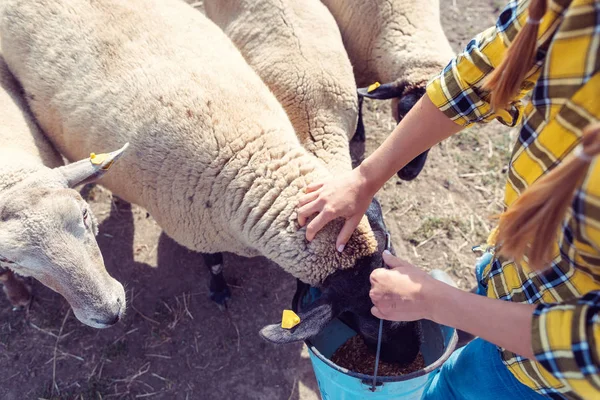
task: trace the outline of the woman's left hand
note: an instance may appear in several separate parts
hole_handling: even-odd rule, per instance
[[[440,283],[424,271],[409,263],[395,257],[387,251],[383,255],[385,263],[392,269],[378,268],[372,272],[370,278],[372,287],[370,292],[370,296],[373,302],[372,314],[382,319],[394,321],[412,321],[422,319],[431,319],[433,314],[432,305],[427,293],[432,293]]]
[[[380,268],[371,273],[371,289],[370,296],[375,306],[372,309],[372,314],[382,319],[394,321],[413,321],[421,319],[427,319],[439,324],[463,330],[517,354],[529,359],[535,358],[532,348],[532,316],[536,308],[536,304],[521,304],[493,299],[463,291],[434,278],[424,271],[407,262],[401,260],[384,251],[384,262],[393,269],[388,270]]]

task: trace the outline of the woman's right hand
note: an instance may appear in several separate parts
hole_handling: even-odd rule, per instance
[[[347,242],[365,214],[375,193],[369,186],[366,178],[362,175],[359,167],[340,177],[322,182],[313,183],[307,186],[305,195],[301,197],[298,206],[298,221],[301,226],[305,225],[307,221],[312,215],[317,214],[313,220],[308,224],[306,231],[307,240],[312,241],[317,233],[326,225],[336,218],[343,217],[346,221],[336,241],[336,249],[341,253]]]

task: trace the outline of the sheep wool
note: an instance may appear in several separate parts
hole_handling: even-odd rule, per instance
[[[351,163],[348,141],[356,131],[358,112],[358,102],[351,64],[343,44],[339,30],[333,17],[324,5],[318,0],[206,0],[204,4],[206,15],[221,28],[234,43],[248,62],[267,85],[285,109],[301,142],[310,153],[314,154],[336,173],[351,170]]]
[[[68,159],[76,159],[95,151],[116,148],[129,141],[131,147],[102,182],[120,198],[144,206],[169,236],[187,248],[206,253],[231,252],[244,256],[264,255],[304,282],[318,286],[335,270],[352,268],[358,259],[376,251],[376,240],[365,218],[341,255],[333,244],[343,221],[330,224],[309,244],[305,239],[305,232],[296,223],[296,205],[307,183],[332,176],[323,163],[303,148],[283,108],[224,33],[204,16],[178,0],[6,0],[0,14],[0,33],[7,62],[23,86],[34,114],[49,138]]]
[[[46,167],[53,168],[63,165],[61,157],[43,135],[30,113],[25,100],[21,97],[21,88],[9,70],[1,54],[0,55],[0,169],[0,191],[22,180],[27,176],[36,171]]]
[[[359,86],[367,86],[377,81],[385,83],[401,80],[409,85],[422,86],[431,78],[440,72],[453,57],[453,52],[441,26],[439,0],[377,0],[373,1],[353,0],[321,0],[335,17],[354,68],[355,77]]]

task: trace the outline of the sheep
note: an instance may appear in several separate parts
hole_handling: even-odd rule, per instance
[[[379,0],[373,1],[351,0],[321,0],[333,15],[341,31],[343,41],[353,65],[355,78],[359,86],[366,86],[378,82],[384,83],[376,88],[359,88],[362,106],[362,97],[377,99],[392,99],[392,114],[396,121],[400,121],[424,94],[427,82],[434,76],[440,73],[453,57],[454,53],[445,35],[440,22],[439,0]],[[428,151],[418,156],[397,173],[402,180],[412,180],[419,174],[425,163]]]
[[[356,89],[351,65],[335,21],[325,6],[318,0],[306,0],[301,3],[291,0],[205,0],[204,5],[206,15],[223,30],[281,103],[290,119],[300,141],[307,150],[321,160],[335,174],[348,172],[352,168],[348,138],[356,131],[358,115]],[[380,206],[375,199],[369,214],[371,223],[377,223],[381,232],[386,230]],[[217,264],[214,268],[221,269],[222,256],[215,255],[206,262]],[[386,356],[394,358],[395,347],[386,344],[384,348]],[[372,347],[377,346],[373,336],[366,341]],[[357,324],[351,319],[345,321],[359,331]],[[362,130],[359,126],[357,133],[359,141]]]
[[[285,110],[302,145],[335,173],[344,173],[352,167],[348,140],[357,129],[358,102],[351,64],[343,45],[335,20],[319,0],[308,0],[304,2],[263,0],[252,1],[222,0],[210,0],[203,2],[206,15],[223,30],[273,93]],[[212,254],[205,257],[205,261],[215,276],[211,290],[214,299],[222,303],[229,294],[223,280],[219,276],[223,261],[222,254]],[[215,293],[224,293],[221,297]]]
[[[179,0],[26,0],[5,0],[0,13],[0,33],[7,62],[25,89],[32,111],[49,138],[68,159],[79,158],[88,148],[109,147],[128,140],[132,148],[102,183],[119,197],[146,208],[168,236],[187,248],[204,253],[230,252],[249,257],[263,255],[303,282],[322,288],[323,296],[300,315],[301,321],[292,331],[269,325],[260,332],[266,340],[278,343],[301,341],[315,335],[333,318],[346,311],[357,316],[361,335],[376,337],[378,322],[370,313],[369,272],[380,265],[384,234],[377,220],[364,218],[342,254],[335,250],[334,239],[344,221],[331,222],[310,244],[296,222],[296,205],[307,183],[333,176],[324,164],[303,148],[284,109],[224,33],[206,17]],[[411,362],[420,344],[419,323],[403,324],[386,324],[386,342],[401,338],[407,345],[396,352],[398,358]]]
[[[347,172],[351,163],[346,137],[360,142],[365,140],[362,117],[358,112],[357,90],[350,61],[334,18],[324,5],[318,0],[308,0],[301,2],[289,0],[210,0],[204,2],[205,13],[214,22],[220,26],[275,95],[286,111],[302,144],[326,164],[334,173]]]
[[[95,219],[89,207],[73,186],[100,178],[122,152],[117,152],[107,156],[105,160],[88,158],[76,163],[63,166],[62,158],[44,137],[28,109],[20,88],[0,55],[0,281],[9,300],[15,306],[27,306],[31,298],[30,286],[17,276],[32,277],[64,296],[81,322],[96,328],[105,328],[117,322],[125,308],[125,295],[122,285],[112,278],[105,269],[103,259],[95,239],[97,231]]]
[[[358,108],[357,88],[354,81],[352,68],[335,21],[325,6],[318,0],[295,1],[289,0],[206,0],[204,4],[205,14],[223,30],[240,51],[248,63],[259,75],[282,105],[291,121],[300,141],[308,151],[325,163],[335,173],[345,172],[352,168],[348,140],[352,138],[357,128]]]

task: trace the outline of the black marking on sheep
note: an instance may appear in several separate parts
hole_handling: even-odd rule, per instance
[[[372,303],[369,296],[370,286],[370,275],[373,270],[381,266],[386,239],[386,229],[379,203],[374,199],[367,212],[368,219],[378,242],[378,251],[370,256],[361,258],[352,269],[338,271],[327,278],[321,288],[321,296],[313,303],[302,309],[295,307],[301,320],[300,324],[290,330],[281,328],[280,324],[275,324],[264,327],[260,333],[263,338],[273,343],[282,344],[306,340],[318,334],[332,319],[337,317],[363,336],[368,346],[375,348],[379,329],[379,319],[370,314]],[[406,365],[413,361],[417,356],[422,340],[421,325],[420,321],[410,322],[393,322],[385,321],[383,328],[381,360],[396,362]],[[294,305],[298,304],[309,285],[300,282],[294,297]]]

